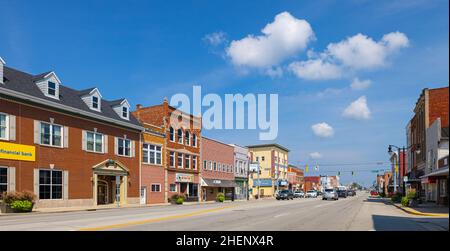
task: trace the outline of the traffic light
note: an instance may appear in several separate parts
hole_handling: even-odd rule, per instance
[[[340,171],[338,171],[338,176],[340,176]]]
[[[354,176],[354,171],[352,171],[352,176]]]

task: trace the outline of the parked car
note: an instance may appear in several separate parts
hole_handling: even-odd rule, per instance
[[[282,190],[277,193],[276,198],[278,200],[286,200],[284,199],[288,200],[290,199],[293,200],[294,198],[294,193],[290,190]]]
[[[334,189],[325,189],[323,194],[322,196],[322,200],[326,200],[330,199],[334,200],[338,200],[339,197],[337,192],[336,189],[332,188]]]
[[[348,195],[346,187],[342,186],[341,186],[337,187],[338,198],[339,197],[346,198]]]
[[[372,190],[371,192],[370,190],[370,195],[373,196],[378,196],[378,192],[376,190]]]
[[[305,196],[305,195],[304,191],[300,190],[296,190],[294,193],[294,198],[304,198]]]
[[[347,191],[348,196],[355,196],[356,194],[356,190],[350,189]]]
[[[318,195],[316,190],[311,190],[307,191],[307,192],[305,197],[310,198],[317,198]]]

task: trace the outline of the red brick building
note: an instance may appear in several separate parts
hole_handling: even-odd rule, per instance
[[[289,165],[288,168],[288,179],[289,187],[287,187],[291,190],[303,189],[304,183],[304,171],[295,166],[291,165]]]
[[[201,152],[202,156],[202,168],[201,172],[202,188],[202,201],[215,201],[218,193],[224,193],[227,200],[228,199],[233,199],[236,185],[234,171],[234,147],[230,145],[211,139],[203,137],[202,140]]]
[[[162,127],[165,137],[165,150],[163,154],[166,172],[165,183],[168,201],[173,195],[180,194],[185,196],[187,201],[200,201],[199,190],[200,179],[199,175],[201,138],[201,118],[183,112],[169,105],[166,98],[162,104],[148,107],[137,106],[137,110],[133,112],[139,119],[142,123]]]
[[[111,101],[104,99],[97,88],[91,88],[81,91],[72,89],[64,85],[53,71],[35,75],[4,66],[4,62],[0,62],[2,76],[0,80],[0,172],[8,181],[0,186],[1,192],[21,191],[28,190],[34,192],[37,196],[36,207],[94,206],[100,204],[116,204],[139,203],[139,151],[134,150],[143,128],[137,120],[130,114],[128,100],[122,99]]]
[[[320,176],[305,176],[304,179],[304,187],[305,192],[309,190],[315,190],[319,191],[321,190],[320,181]]]

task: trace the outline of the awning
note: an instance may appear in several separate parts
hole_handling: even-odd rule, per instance
[[[229,180],[211,179],[207,179],[203,178],[202,186],[213,187],[237,187],[237,185],[234,180]]]
[[[420,177],[421,178],[425,178],[435,176],[448,176],[449,174],[449,169],[448,167],[443,169],[442,169],[431,173]]]

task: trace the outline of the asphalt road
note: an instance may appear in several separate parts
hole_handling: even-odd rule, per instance
[[[94,211],[87,211],[56,213],[46,213],[6,216],[0,216],[0,230],[66,230],[70,231],[79,230],[153,230],[202,231],[213,230],[242,231],[269,230],[273,231],[298,230],[318,231],[325,230],[335,230],[339,231],[354,230],[372,231],[399,230],[448,230],[449,218],[423,217],[410,215],[379,199],[369,197],[367,193],[362,192],[354,197],[342,198],[337,201],[323,201],[319,198],[303,198],[286,201],[277,201],[273,199],[267,199],[255,201],[205,204],[160,206],[136,208],[109,209]]]

